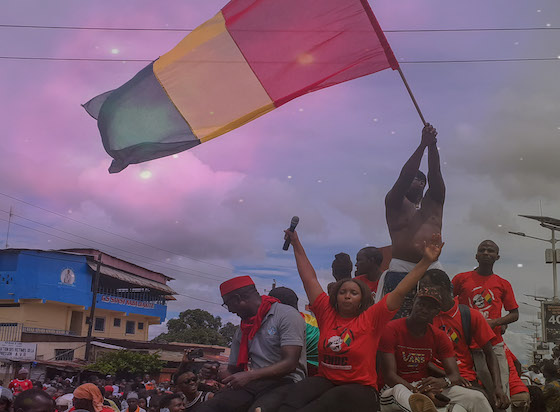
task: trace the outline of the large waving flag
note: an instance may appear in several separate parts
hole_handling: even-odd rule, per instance
[[[236,128],[304,94],[389,68],[398,69],[398,64],[367,0],[231,0],[219,13],[186,36],[176,47],[146,67],[121,87],[97,96],[83,106],[96,119],[105,149],[114,159],[109,169],[111,173],[119,172],[129,165],[173,154],[193,147]]]

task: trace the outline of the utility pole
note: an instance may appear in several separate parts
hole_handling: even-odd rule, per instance
[[[86,340],[85,358],[86,362],[90,360],[91,345],[92,335],[93,329],[96,304],[97,292],[99,285],[100,270],[101,266],[102,253],[99,253],[98,258],[96,270],[94,277],[92,280],[92,301],[90,309],[88,327],[88,332]]]
[[[530,238],[550,243],[552,247],[550,253],[546,252],[547,259],[552,263],[553,281],[553,296],[552,300],[555,302],[560,302],[558,296],[557,273],[557,265],[558,261],[557,256],[556,244],[558,240],[555,237],[555,231],[560,230],[560,219],[541,216],[519,215],[521,217],[539,221],[541,227],[551,230],[551,239],[546,239],[528,235],[523,232],[515,232],[509,231],[508,233],[518,236]]]
[[[8,249],[9,233],[10,229],[11,221],[13,214],[12,210],[12,206],[10,206],[9,217],[7,231],[6,236],[5,249]]]

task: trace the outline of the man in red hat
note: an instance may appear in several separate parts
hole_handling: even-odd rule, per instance
[[[226,389],[217,393],[213,398],[201,404],[196,411],[239,412],[248,410],[258,398],[260,406],[266,405],[266,396],[275,388],[302,380],[305,376],[306,356],[302,349],[305,345],[305,322],[297,310],[290,306],[282,304],[275,298],[259,294],[251,277],[241,276],[228,280],[220,285],[220,290],[223,300],[223,306],[241,318],[241,325],[234,335],[231,347],[228,369],[230,375],[223,380],[226,385]]]

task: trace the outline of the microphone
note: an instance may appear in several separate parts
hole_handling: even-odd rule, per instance
[[[294,216],[291,221],[290,226],[288,229],[289,231],[294,232],[295,229],[299,222],[299,218],[298,216]],[[283,248],[284,251],[287,251],[289,247],[290,243],[290,239],[288,238],[287,238],[284,243]]]

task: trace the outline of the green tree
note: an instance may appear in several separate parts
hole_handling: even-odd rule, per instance
[[[139,374],[159,372],[166,362],[160,360],[160,355],[157,353],[150,354],[137,352],[126,350],[120,350],[113,352],[107,352],[100,355],[95,362],[86,367],[87,370],[95,371],[107,375],[114,375],[128,373],[135,374]]]
[[[161,334],[154,339],[155,342],[176,342],[206,344],[224,346],[231,342],[230,334],[230,330],[233,325],[230,321],[223,328],[221,318],[201,309],[189,309],[180,313],[179,317],[169,320],[167,324],[168,332]],[[225,335],[220,332],[225,329]]]
[[[220,328],[219,332],[226,340],[226,344],[229,348],[230,347],[232,342],[233,336],[236,330],[237,330],[237,326],[230,322],[227,323],[227,324]]]

